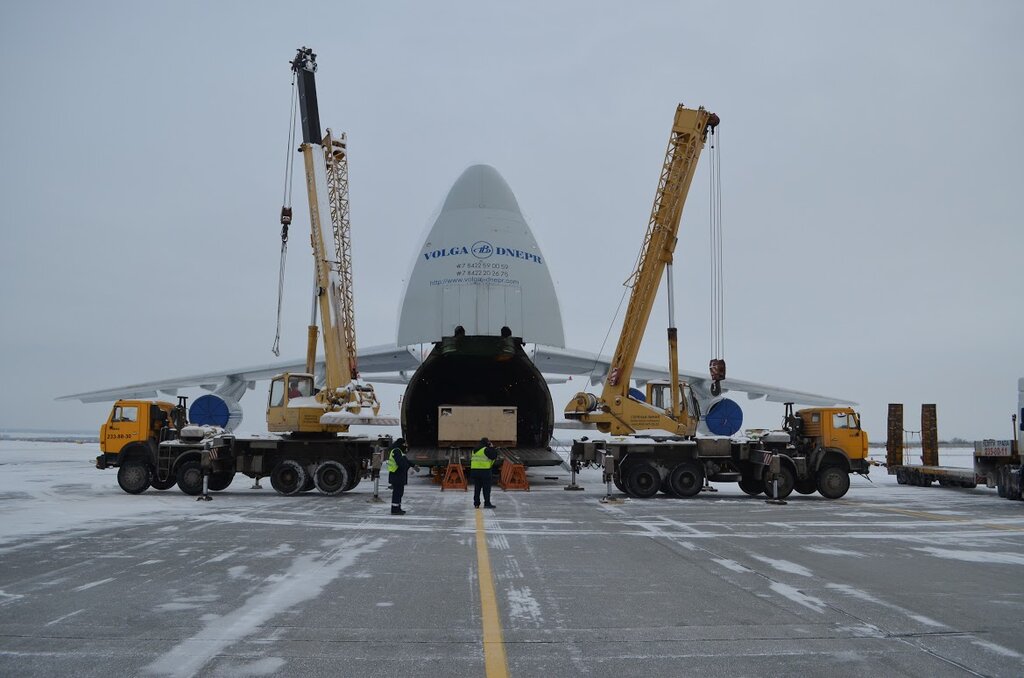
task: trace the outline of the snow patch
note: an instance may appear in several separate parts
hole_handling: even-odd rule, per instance
[[[80,609],[76,611],[62,616],[58,618],[46,623],[45,626],[50,626],[54,625],[71,617],[81,613],[85,611],[85,609]]]
[[[806,568],[798,564],[789,561],[772,559],[754,554],[751,554],[752,557],[759,561],[763,562],[780,571],[805,577],[814,577],[813,573]]]
[[[988,564],[999,564],[1024,565],[1024,555],[1014,553],[979,551],[969,551],[929,547],[925,548],[916,548],[914,549],[936,557],[955,560]]]
[[[748,573],[752,571],[735,561],[728,559],[722,559],[714,558],[713,561],[732,571],[739,573]]]
[[[282,555],[290,553],[294,551],[294,548],[287,543],[284,543],[271,550],[266,552],[265,556],[266,555],[270,556],[275,555]]]
[[[114,581],[114,578],[107,578],[82,585],[71,590],[79,592]]]
[[[819,613],[823,613],[826,608],[825,603],[821,600],[805,594],[794,587],[778,582],[772,582],[770,588],[775,592],[802,606]]]
[[[539,605],[533,597],[529,587],[521,588],[510,588],[507,594],[507,598],[509,603],[509,614],[513,619],[517,619],[521,621],[529,621],[538,623],[543,622],[543,619]]]
[[[803,549],[816,553],[826,555],[834,555],[836,556],[862,558],[866,556],[862,553],[838,548],[815,546],[807,546]]]
[[[510,545],[506,535],[500,534],[491,534],[487,536],[488,547],[494,550],[506,550],[510,549]]]
[[[184,602],[169,602],[160,604],[155,607],[155,610],[163,612],[180,611],[195,609],[202,607],[199,603]]]
[[[837,628],[837,631],[845,635],[851,635],[855,637],[874,638],[882,638],[886,637],[886,633],[874,625],[866,622],[862,624],[851,626],[841,626]]]
[[[838,591],[849,596],[884,607],[900,613],[915,621],[927,626],[938,628],[947,628],[944,624],[891,603],[881,600],[866,592],[852,587],[848,585],[830,583],[825,586],[832,590]]]
[[[23,595],[17,594],[9,594],[0,589],[0,606],[4,605],[24,597]]]
[[[308,600],[317,598],[325,587],[356,562],[359,557],[377,551],[387,540],[380,538],[366,544],[364,539],[356,538],[349,540],[341,540],[338,545],[323,555],[306,553],[295,558],[288,569],[277,577],[267,578],[267,585],[253,593],[235,610],[206,625],[193,636],[180,643],[145,667],[145,672],[178,677],[197,675],[208,662],[229,647],[251,634],[274,617]]]
[[[237,549],[232,549],[211,558],[206,561],[202,564],[208,564],[212,563],[221,562],[230,558],[243,550],[242,548],[235,548]]]
[[[217,673],[218,676],[223,676],[227,678],[272,675],[280,672],[285,663],[284,658],[274,657],[268,657],[251,662],[241,662],[237,665],[220,668]]]
[[[992,642],[983,640],[974,640],[973,643],[974,644],[997,653],[1003,656],[1020,660],[1024,659],[1024,655],[1015,651]]]

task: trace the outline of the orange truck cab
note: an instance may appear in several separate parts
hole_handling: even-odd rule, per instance
[[[113,467],[119,469],[118,482],[126,492],[137,493],[145,490],[155,478],[154,470],[157,449],[160,442],[170,434],[175,405],[164,401],[117,400],[113,407],[107,421],[102,425],[100,432],[100,455],[96,457],[96,468],[101,469]]]

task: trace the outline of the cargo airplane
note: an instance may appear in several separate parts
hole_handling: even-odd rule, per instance
[[[562,314],[548,265],[509,185],[493,167],[475,164],[466,169],[451,188],[436,219],[430,227],[406,279],[395,344],[362,348],[357,352],[361,378],[372,383],[408,384],[400,405],[402,430],[418,463],[439,463],[442,452],[438,450],[438,407],[454,405],[516,406],[517,410],[517,456],[528,465],[558,465],[563,459],[549,448],[557,421],[548,384],[563,382],[571,375],[589,375],[592,384],[603,382],[610,358],[565,348]],[[257,382],[283,372],[305,371],[304,359],[143,383],[64,396],[58,400],[108,401],[120,398],[154,398],[160,393],[176,396],[178,389],[196,386],[211,392],[192,401],[191,420],[231,427],[241,421],[240,397]],[[740,429],[743,409],[732,398],[712,397],[710,375],[681,371],[679,376],[690,385],[692,405],[700,408],[702,432],[729,436]],[[850,401],[728,378],[721,383],[722,391],[746,392],[749,398],[812,405],[846,404]],[[632,375],[639,384],[669,377],[666,368],[638,363]],[[430,344],[433,348],[423,357],[416,347]]]

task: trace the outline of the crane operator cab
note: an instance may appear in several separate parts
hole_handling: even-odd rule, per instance
[[[306,373],[285,373],[276,376],[271,380],[267,413],[267,425],[270,432],[321,432],[342,431],[346,429],[320,424],[320,418],[325,412],[325,405],[307,399],[316,395],[313,375]]]
[[[646,401],[652,406],[671,414],[672,408],[672,399],[671,382],[664,380],[653,380],[646,383]],[[680,381],[680,407],[693,419],[700,419],[700,406],[689,385]]]

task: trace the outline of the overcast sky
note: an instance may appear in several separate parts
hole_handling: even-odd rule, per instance
[[[689,3],[677,2],[308,2],[297,4],[241,2],[6,2],[0,5],[0,225],[0,355],[6,387],[0,390],[0,429],[96,429],[110,406],[53,402],[58,395],[270,361],[274,331],[281,203],[290,95],[289,61],[302,44],[318,52],[321,122],[349,134],[355,289],[359,344],[393,343],[404,276],[424,226],[462,170],[473,162],[494,165],[512,187],[553,271],[570,348],[600,350],[644,234],[675,104],[704,105],[720,115],[725,264],[726,352],[730,376],[856,400],[871,436],[884,439],[887,402],[905,402],[910,429],[922,402],[937,402],[940,438],[1009,437],[1018,377],[1024,376],[1021,193],[1024,182],[1024,4],[1013,2]],[[707,162],[691,189],[676,255],[677,314],[683,367],[704,371],[710,356]],[[283,357],[302,356],[310,303],[306,198],[297,192],[284,311]],[[665,303],[660,300],[640,360],[664,362]],[[261,425],[265,383],[243,400],[248,426]],[[776,424],[782,406],[749,407],[747,425]],[[400,388],[384,388],[385,410],[396,415]],[[579,382],[554,389],[559,412]]]

